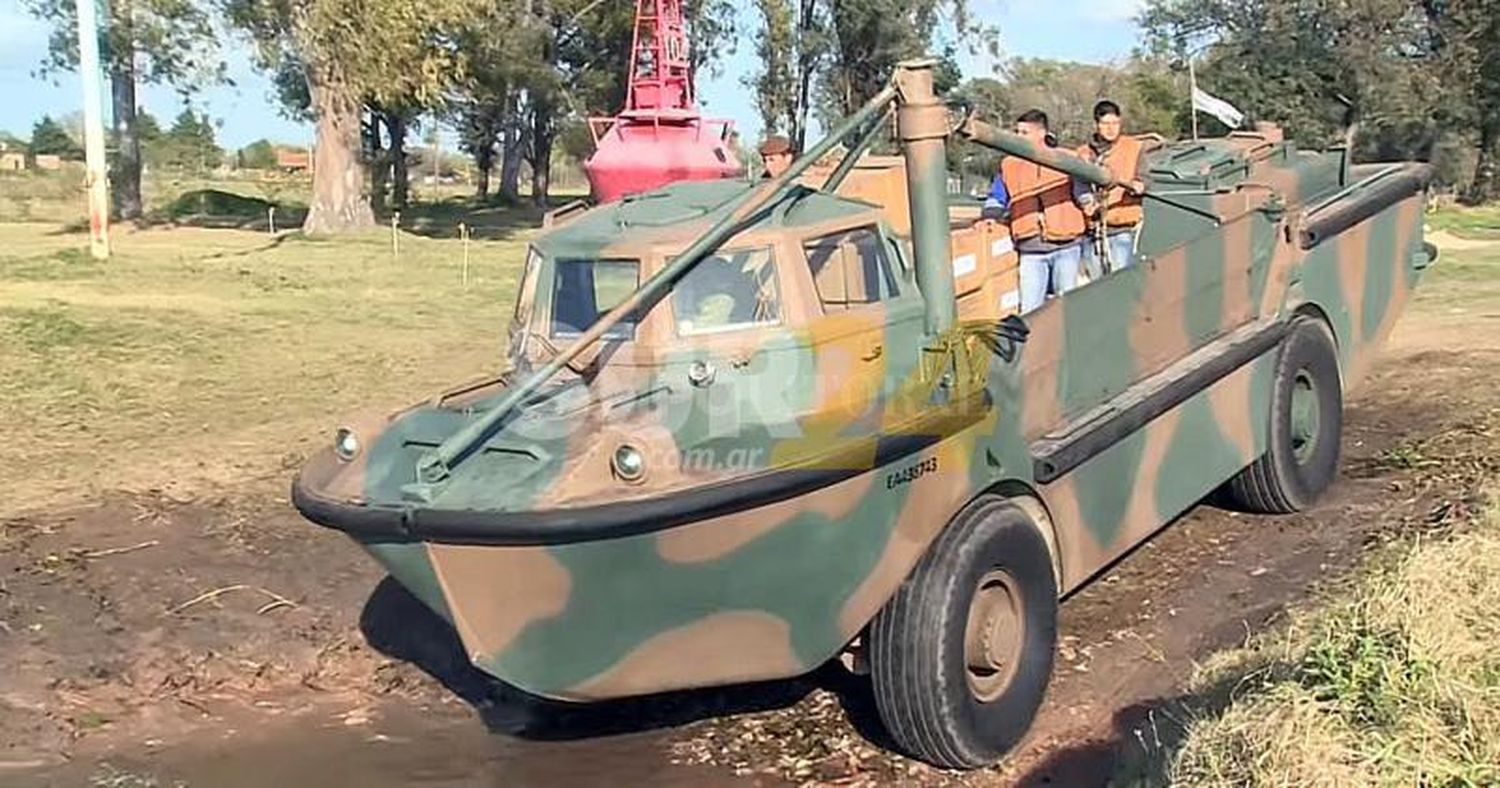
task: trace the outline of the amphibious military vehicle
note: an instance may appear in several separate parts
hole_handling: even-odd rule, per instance
[[[965,139],[1041,163],[1098,186],[1114,183],[1108,171],[955,114],[933,94],[930,63],[903,65],[887,88],[773,181],[680,183],[560,219],[532,242],[511,328],[511,365],[502,373],[398,412],[349,420],[297,476],[292,498],[308,519],[346,532],[457,631],[475,666],[538,697],[580,702],[796,675],[851,651],[869,668],[879,708],[896,743],[913,755],[950,768],[992,763],[1022,736],[1038,707],[1052,667],[1057,599],[1210,493],[1254,512],[1287,512],[1308,506],[1336,474],[1342,397],[1366,369],[1422,270],[1437,258],[1421,234],[1427,168],[1418,164],[1351,165],[1349,151],[1303,152],[1271,131],[1161,145],[1151,152],[1137,262],[1017,316],[1015,255],[1005,229],[946,199],[945,144]],[[901,157],[860,157],[894,112]],[[810,174],[841,140],[856,140],[837,167]]]

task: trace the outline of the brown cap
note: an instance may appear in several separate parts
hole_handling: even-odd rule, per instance
[[[771,135],[762,142],[759,148],[759,153],[764,156],[792,153],[792,147],[790,141],[786,137],[778,135]]]

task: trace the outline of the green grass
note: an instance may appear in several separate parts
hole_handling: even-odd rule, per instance
[[[1500,228],[1500,208],[1471,209],[1465,208],[1451,208],[1428,214],[1427,223],[1431,231],[1445,231],[1461,238],[1465,248],[1443,248],[1437,263],[1424,274],[1414,296],[1413,308],[1431,316],[1450,316],[1457,319],[1470,319],[1475,310],[1494,312],[1495,304],[1500,303],[1500,229],[1491,240],[1474,229],[1482,221],[1495,221]],[[1474,218],[1490,215],[1493,219]],[[1456,227],[1469,227],[1465,230],[1455,230]]]
[[[1185,734],[1177,743],[1154,752],[1155,761],[1146,771],[1162,782],[1186,786],[1289,785],[1490,786],[1500,784],[1500,630],[1500,511],[1492,507],[1478,522],[1445,537],[1412,544],[1388,554],[1327,607],[1296,615],[1286,628],[1210,660],[1198,681],[1200,694],[1167,715],[1187,719]]]
[[[0,426],[0,490],[10,511],[116,487],[154,487],[268,478],[281,487],[286,465],[325,441],[340,416],[369,408],[390,409],[501,366],[503,335],[523,258],[525,230],[509,240],[471,241],[469,287],[462,285],[463,242],[401,234],[399,255],[393,254],[389,229],[334,241],[200,228],[154,229],[117,233],[111,260],[97,263],[82,252],[83,237],[40,224],[0,224],[0,297]]]
[[[1458,206],[1445,208],[1430,215],[1427,224],[1434,230],[1443,230],[1462,238],[1485,240],[1500,240],[1500,205],[1492,204],[1478,207],[1462,207]]]

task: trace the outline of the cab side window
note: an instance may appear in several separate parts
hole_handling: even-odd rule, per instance
[[[837,233],[813,240],[804,247],[817,290],[826,312],[847,310],[882,302],[900,295],[899,284],[889,252],[874,228],[866,227]]]
[[[680,336],[716,333],[780,322],[780,307],[774,262],[770,248],[720,252],[707,257],[686,273],[673,289],[672,306]]]

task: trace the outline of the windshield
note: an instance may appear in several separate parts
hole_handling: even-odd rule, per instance
[[[553,285],[551,331],[552,337],[574,337],[584,332],[606,313],[629,297],[639,284],[640,266],[637,260],[596,260],[565,259],[557,261]],[[605,339],[631,339],[634,335],[636,319],[633,315],[620,320],[605,333]]]
[[[706,257],[683,276],[673,288],[672,307],[679,336],[687,336],[736,330],[748,327],[779,323],[781,318],[775,267],[771,248],[720,252]]]

